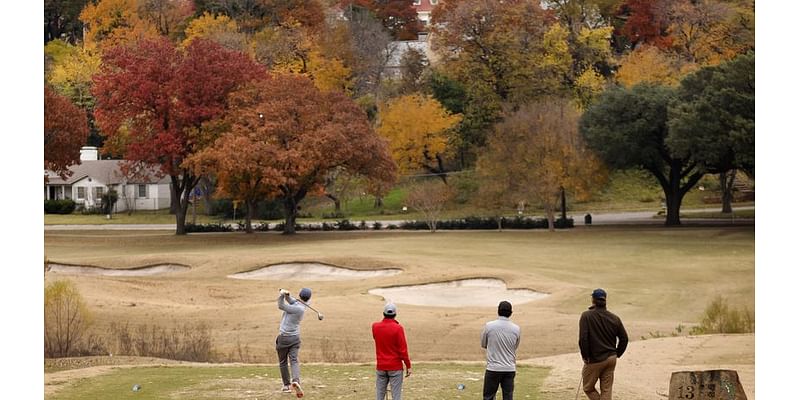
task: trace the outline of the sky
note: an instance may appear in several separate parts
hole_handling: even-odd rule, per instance
[[[43,398],[43,279],[42,264],[44,256],[42,198],[43,120],[43,2],[23,0],[3,3],[6,18],[2,27],[4,60],[0,65],[2,69],[2,132],[6,142],[2,162],[6,180],[0,198],[5,222],[0,230],[3,235],[0,290],[4,320],[0,332],[3,348],[2,378],[4,398]],[[796,309],[792,301],[800,290],[800,263],[794,250],[800,243],[796,225],[800,217],[794,207],[799,200],[793,158],[797,156],[798,134],[797,121],[798,63],[796,17],[800,7],[796,2],[759,0],[756,4],[757,28],[756,93],[757,103],[756,150],[759,209],[756,230],[756,367],[756,393],[760,399],[787,398],[795,376],[789,367],[798,359]]]

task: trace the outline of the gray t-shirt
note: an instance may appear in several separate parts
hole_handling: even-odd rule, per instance
[[[486,369],[490,371],[501,372],[512,372],[516,370],[516,351],[520,342],[520,330],[519,326],[510,321],[509,318],[500,316],[497,320],[491,321],[486,324],[481,335],[481,347],[486,349],[487,364]]]
[[[292,297],[289,297],[288,304],[285,300],[285,296],[279,295],[277,302],[278,308],[284,312],[280,324],[280,334],[285,335],[300,335],[300,324],[303,318],[305,307]]]

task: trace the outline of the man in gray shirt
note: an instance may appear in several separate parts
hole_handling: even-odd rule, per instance
[[[486,349],[487,363],[484,380],[483,393],[483,400],[494,400],[499,386],[502,388],[503,400],[513,400],[514,381],[516,368],[516,351],[520,342],[520,327],[509,320],[512,313],[512,305],[507,301],[501,301],[498,306],[498,319],[487,323],[481,335],[481,347]]]
[[[293,390],[298,398],[303,398],[303,392],[300,383],[300,368],[298,356],[301,343],[300,336],[300,324],[304,316],[305,306],[290,296],[290,294],[287,290],[281,289],[277,302],[278,308],[283,311],[279,330],[279,334],[276,339],[276,348],[278,356],[280,372],[283,384],[282,392],[289,393]],[[304,302],[308,302],[311,296],[311,289],[307,288],[302,288],[299,294],[300,299]],[[290,383],[289,370],[288,363],[291,363],[291,372],[292,378]]]

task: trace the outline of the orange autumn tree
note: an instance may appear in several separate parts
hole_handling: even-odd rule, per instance
[[[599,159],[585,146],[578,133],[578,110],[568,101],[561,98],[533,103],[523,106],[496,126],[488,141],[486,152],[479,158],[477,168],[482,184],[490,188],[487,194],[491,196],[504,196],[508,201],[497,203],[502,205],[522,201],[538,204],[544,209],[550,231],[555,229],[555,211],[558,205],[562,189],[580,199],[585,199],[606,180],[606,171]]]
[[[228,193],[252,202],[259,198],[270,197],[278,199],[284,204],[285,217],[284,234],[294,234],[299,202],[310,194],[322,195],[328,174],[337,169],[387,185],[395,181],[396,167],[391,158],[386,142],[372,131],[366,115],[351,99],[338,92],[320,92],[308,78],[287,74],[280,74],[255,82],[232,94],[229,99],[231,114],[225,121],[231,128],[203,153],[193,158],[194,165],[215,170],[221,186]]]
[[[157,37],[159,33],[157,27],[139,14],[140,0],[101,0],[97,2],[90,2],[85,6],[80,15],[80,19],[84,26],[84,45],[89,48],[108,48],[133,42],[141,39]]]
[[[453,115],[431,96],[414,93],[394,99],[382,106],[379,113],[380,117],[377,130],[381,135],[389,140],[391,151],[395,161],[402,172],[411,172],[422,168],[429,173],[439,174],[444,179],[443,155],[447,147],[448,139],[447,132],[461,120],[461,115]]]

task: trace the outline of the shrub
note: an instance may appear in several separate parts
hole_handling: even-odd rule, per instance
[[[692,329],[691,334],[730,333],[750,333],[755,331],[755,321],[753,313],[746,307],[738,309],[729,306],[726,299],[721,296],[716,296],[705,309],[700,325]]]
[[[342,219],[344,220],[339,221],[334,225],[336,225],[336,229],[342,231],[348,231],[357,230],[360,228],[359,227],[353,224],[348,220],[346,219]]]
[[[45,214],[70,214],[76,209],[76,204],[73,200],[69,199],[65,199],[61,200],[44,200],[44,208]]]
[[[381,222],[379,221],[375,221],[372,226],[373,229],[376,230],[381,230],[383,226]]]
[[[111,323],[108,350],[113,354],[148,357],[154,357],[187,361],[206,362],[214,360],[213,346],[210,327],[202,322],[193,325],[187,324],[170,330],[159,326],[142,324],[132,330],[128,323],[123,324]]]
[[[226,224],[221,223],[201,224],[192,224],[186,223],[185,228],[187,233],[195,233],[218,232],[230,232],[234,231],[234,228]]]
[[[45,288],[44,310],[45,316],[45,357],[66,357],[72,355],[91,323],[91,316],[82,297],[73,283],[69,281],[63,280],[52,283]]]

